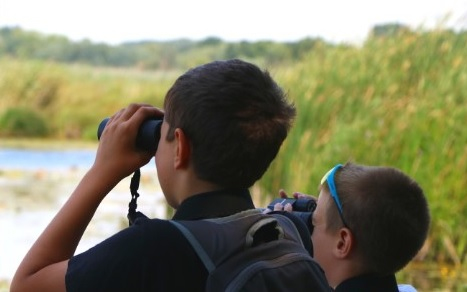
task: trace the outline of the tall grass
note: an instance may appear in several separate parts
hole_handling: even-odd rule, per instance
[[[287,88],[298,109],[298,115],[295,125],[277,158],[259,184],[263,197],[275,196],[278,189],[283,188],[289,192],[298,191],[315,193],[322,175],[335,164],[350,160],[361,164],[394,166],[406,172],[420,183],[428,198],[432,216],[431,228],[427,244],[419,258],[441,264],[458,266],[466,274],[467,235],[465,228],[467,209],[467,129],[465,125],[467,116],[467,35],[457,35],[446,32],[433,32],[424,34],[407,34],[392,38],[369,39],[361,48],[340,47],[332,49],[318,49],[301,63],[289,68],[276,71],[276,75]]]
[[[180,72],[143,72],[136,70],[125,70],[109,69],[79,66],[66,66],[49,62],[33,61],[21,61],[9,59],[0,59],[0,117],[8,108],[21,108],[36,112],[45,120],[49,127],[49,132],[53,138],[96,139],[96,125],[105,117],[112,114],[132,102],[142,102],[161,106],[166,92]]]

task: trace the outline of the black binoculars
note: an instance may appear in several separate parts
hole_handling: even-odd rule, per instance
[[[299,199],[291,198],[277,198],[272,201],[268,206],[269,210],[274,210],[274,204],[280,203],[283,207],[288,203],[292,204],[292,209],[293,209],[292,213],[304,222],[308,228],[311,234],[313,231],[313,226],[311,223],[312,215],[316,207],[316,199],[306,198]]]
[[[160,131],[162,123],[162,119],[151,119],[145,121],[139,128],[135,142],[135,146],[139,149],[145,151],[156,152],[158,145],[160,137]],[[97,135],[98,139],[99,139],[109,119],[110,118],[106,118],[102,120],[98,127]]]

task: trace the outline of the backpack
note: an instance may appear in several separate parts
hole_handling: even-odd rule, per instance
[[[303,246],[302,240],[295,224],[286,216],[279,214],[262,214],[261,210],[256,209],[242,212],[226,217],[191,221],[175,220],[169,221],[180,230],[190,243],[205,266],[209,274],[206,283],[206,291],[218,292],[222,291],[331,291],[322,270]],[[310,240],[309,236],[303,240]]]

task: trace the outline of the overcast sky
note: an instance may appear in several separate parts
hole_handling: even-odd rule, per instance
[[[169,40],[183,38],[198,40],[213,36],[229,41],[247,40],[252,41],[261,40],[294,41],[309,37],[321,37],[328,41],[339,42],[357,42],[365,39],[373,25],[398,22],[416,28],[431,28],[442,23],[459,28],[467,29],[467,0],[320,0],[289,0],[285,1],[265,0],[238,0],[234,1],[208,0],[133,0],[129,1],[117,0],[0,0],[0,27],[9,26],[19,26],[24,29],[38,31],[42,33],[63,35],[73,40],[89,39],[94,42],[105,42],[111,44],[116,44],[127,41],[150,40]]]

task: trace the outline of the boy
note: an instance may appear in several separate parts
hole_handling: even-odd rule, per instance
[[[110,118],[101,136],[94,164],[81,181],[69,199],[33,246],[19,267],[11,285],[12,291],[204,291],[207,271],[184,236],[168,220],[152,219],[139,219],[130,227],[119,232],[84,253],[74,256],[74,252],[84,231],[101,201],[118,182],[145,164],[155,155],[158,179],[168,204],[177,210],[173,219],[188,220],[222,217],[255,208],[248,189],[261,177],[275,157],[291,126],[296,110],[287,100],[284,93],[269,75],[250,63],[238,60],[228,60],[209,63],[190,70],[178,78],[165,97],[164,111],[145,105],[134,104],[118,112]],[[136,150],[134,144],[138,127],[145,119],[163,116],[161,136],[156,153],[148,153]]]
[[[312,237],[315,258],[324,270],[329,283],[337,292],[354,291],[364,292],[368,291],[389,292],[398,292],[399,288],[408,289],[407,285],[396,285],[395,273],[404,267],[418,252],[426,239],[430,221],[429,208],[422,189],[416,182],[399,170],[390,167],[368,166],[348,163],[344,165],[338,164],[327,173],[321,181],[317,206],[312,217],[313,232]],[[301,198],[309,196],[295,192],[294,197]],[[287,205],[283,208],[291,212],[291,206]],[[280,196],[286,197],[285,192],[281,191]],[[274,206],[275,210],[280,210],[281,206]]]

